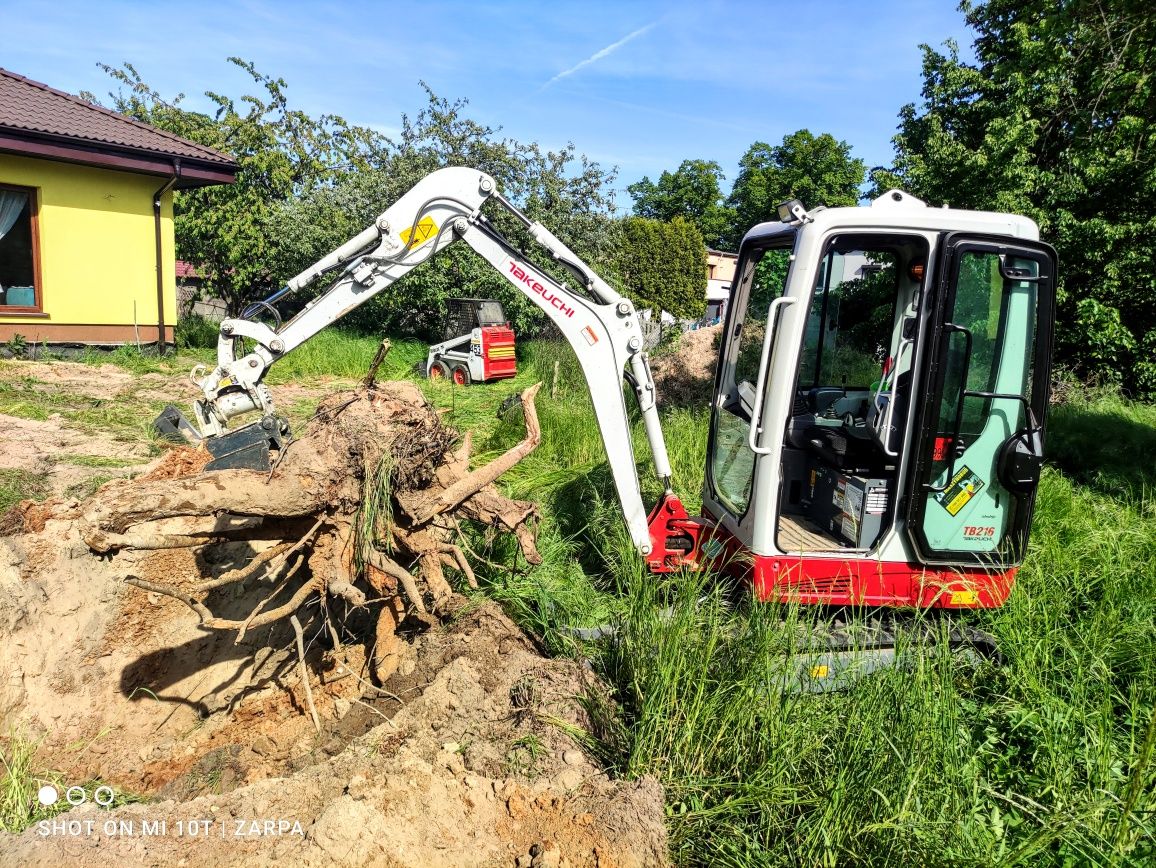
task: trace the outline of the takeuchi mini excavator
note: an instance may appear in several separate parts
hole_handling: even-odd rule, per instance
[[[365,230],[295,278],[251,312],[336,271],[333,284],[290,321],[272,326],[244,317],[221,322],[217,366],[193,373],[204,397],[194,405],[200,432],[216,456],[232,454],[235,442],[279,436],[272,395],[262,382],[268,368],[318,332],[454,242],[465,242],[547,315],[573,349],[584,373],[630,537],[653,572],[715,565],[749,579],[758,598],[840,606],[943,608],[995,607],[1006,600],[1026,548],[1041,464],[1054,316],[1056,257],[1031,220],[1017,215],[929,207],[901,190],[889,191],[865,207],[807,209],[797,200],[780,206],[778,220],[753,226],[742,241],[715,374],[701,516],[690,517],[675,493],[637,310],[543,226],[527,218],[500,194],[492,177],[470,168],[446,168],[424,178]],[[649,511],[643,505],[622,381],[637,402],[654,465],[665,492]],[[497,233],[482,209],[487,205],[507,209],[572,280],[558,280]],[[234,419],[254,411],[260,421],[230,431]]]

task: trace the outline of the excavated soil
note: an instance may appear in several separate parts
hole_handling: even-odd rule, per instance
[[[716,360],[723,327],[719,325],[686,332],[680,336],[676,351],[652,359],[651,366],[657,389],[659,403],[665,406],[701,407],[709,405],[713,387]]]
[[[400,667],[384,686],[372,685],[355,612],[336,647],[316,610],[303,612],[309,677],[322,728],[317,734],[305,709],[304,693],[289,626],[277,623],[235,642],[235,633],[203,630],[181,602],[124,584],[125,575],[186,587],[237,567],[258,553],[263,543],[222,543],[195,549],[131,552],[96,558],[79,537],[77,505],[60,500],[50,507],[26,506],[10,517],[0,536],[0,731],[39,742],[33,767],[54,770],[61,794],[70,785],[85,787],[90,802],[14,836],[0,833],[0,865],[264,865],[289,861],[301,865],[653,865],[667,862],[662,789],[654,780],[610,780],[571,736],[590,725],[578,700],[594,677],[579,662],[546,658],[496,604],[455,598],[452,617],[444,624],[403,621]],[[214,593],[212,609],[227,618],[248,612],[268,589],[230,586]],[[197,472],[201,454],[178,448],[145,469],[157,479]],[[62,425],[68,450],[105,454]],[[92,804],[97,781],[119,797],[111,809]]]

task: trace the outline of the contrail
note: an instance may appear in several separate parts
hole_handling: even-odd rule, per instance
[[[560,80],[573,74],[587,66],[606,57],[626,44],[649,31],[659,22],[656,20],[630,33],[621,39],[601,49],[572,67],[559,73],[541,86],[540,91]]]

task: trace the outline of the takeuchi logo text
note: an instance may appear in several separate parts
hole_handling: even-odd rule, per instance
[[[549,290],[538,280],[534,274],[526,271],[511,259],[509,266],[512,277],[531,291],[540,296],[543,300],[568,317],[573,317],[574,309],[566,304],[562,298]]]

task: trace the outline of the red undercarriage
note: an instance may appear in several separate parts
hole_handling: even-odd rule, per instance
[[[1004,604],[1014,583],[1016,568],[984,570],[978,569],[925,567],[918,564],[818,555],[768,556],[749,553],[734,536],[708,518],[690,518],[676,495],[664,495],[649,516],[653,552],[647,560],[652,572],[672,572],[684,567],[697,568],[708,561],[730,574],[750,581],[759,599],[806,604],[954,608],[994,608]]]

